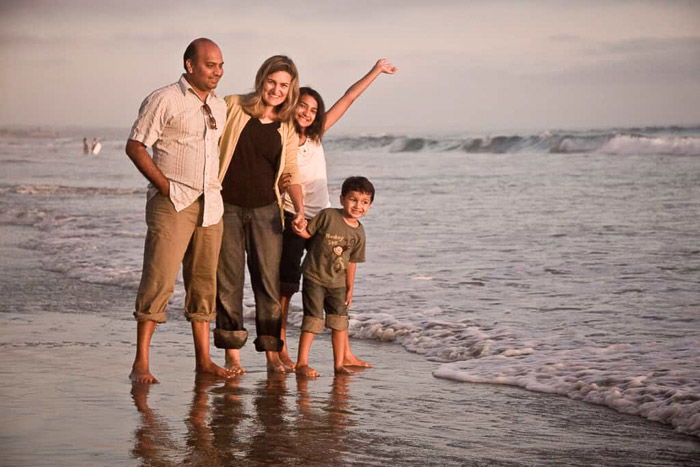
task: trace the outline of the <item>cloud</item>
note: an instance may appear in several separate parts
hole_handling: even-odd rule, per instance
[[[556,34],[548,36],[548,39],[553,42],[566,43],[574,44],[583,42],[584,38],[582,36],[570,34],[563,33],[561,34]]]
[[[132,120],[136,105],[149,91],[175,80],[181,71],[181,58],[185,45],[195,37],[209,37],[219,43],[224,54],[226,73],[218,91],[223,94],[250,90],[256,69],[267,56],[278,53],[290,54],[300,69],[302,83],[316,86],[329,103],[367,71],[378,57],[390,57],[401,70],[397,76],[376,81],[340,125],[361,129],[386,129],[429,124],[465,128],[481,125],[518,126],[535,121],[545,126],[575,124],[587,102],[571,100],[577,95],[604,95],[619,110],[615,118],[638,117],[624,108],[634,99],[630,90],[625,101],[617,98],[622,88],[656,95],[658,102],[697,102],[699,59],[700,4],[614,1],[602,2],[473,1],[369,0],[315,2],[298,0],[290,6],[267,0],[213,0],[201,5],[175,0],[105,2],[82,0],[0,1],[0,48],[2,59],[14,67],[1,76],[2,87],[13,86],[0,111],[0,121],[43,122],[51,115],[41,107],[53,95],[56,120],[81,122],[90,119],[113,125]],[[99,102],[95,115],[74,111],[76,101]],[[700,111],[688,105],[681,110],[686,120],[700,115]],[[413,116],[418,105],[422,119]],[[26,105],[31,98],[40,102],[36,105]],[[606,108],[599,118],[610,117]],[[589,110],[588,122],[596,116]]]
[[[603,53],[626,54],[648,54],[655,53],[676,54],[694,56],[696,60],[700,61],[700,36],[692,36],[688,37],[665,37],[661,38],[655,37],[640,37],[617,41],[604,42],[601,46]]]

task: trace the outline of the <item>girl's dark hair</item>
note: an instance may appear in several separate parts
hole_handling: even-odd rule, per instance
[[[323,136],[326,118],[325,111],[325,105],[321,96],[317,91],[309,87],[301,87],[299,90],[299,102],[302,96],[307,95],[313,98],[317,104],[317,111],[315,119],[310,126],[305,129],[300,128],[295,118],[294,122],[297,133],[302,134],[303,131],[307,138],[315,141],[320,142]]]
[[[373,202],[375,194],[375,189],[372,183],[366,178],[362,176],[351,176],[346,179],[343,183],[341,189],[341,196],[345,197],[349,192],[354,191],[370,195],[370,201]]]

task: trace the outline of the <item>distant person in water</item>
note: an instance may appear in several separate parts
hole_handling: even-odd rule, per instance
[[[131,375],[133,381],[143,383],[158,383],[149,368],[149,355],[152,336],[157,325],[166,321],[166,310],[181,264],[186,292],[185,315],[192,327],[197,372],[227,377],[231,372],[214,364],[210,357],[210,321],[215,320],[216,272],[223,228],[222,218],[223,206],[218,178],[219,160],[218,142],[226,115],[226,103],[213,92],[223,74],[223,59],[219,48],[211,39],[199,38],[189,44],[183,56],[185,72],[177,82],[154,91],[143,102],[126,146],[126,153],[141,172],[150,182],[146,212],[147,232],[145,244],[142,276],[136,300],[134,315],[137,321],[137,347]],[[146,149],[149,145],[153,151],[152,159]]]
[[[90,149],[88,145],[88,142],[86,137],[84,137],[83,140],[83,152],[84,154],[88,154],[90,153]]]
[[[322,144],[323,136],[345,113],[352,104],[370,85],[380,74],[395,74],[399,70],[384,58],[377,61],[367,74],[348,88],[344,94],[329,110],[325,111],[324,101],[316,90],[308,87],[300,87],[300,97],[295,112],[295,125],[299,138],[299,148],[297,156],[297,164],[303,197],[305,217],[309,220],[323,209],[331,206],[327,180],[326,161]],[[286,193],[284,199],[285,219],[286,219],[280,268],[282,320],[282,338],[285,344],[280,356],[285,365],[294,368],[294,363],[290,358],[286,342],[286,326],[289,304],[293,295],[299,290],[302,273],[301,268],[302,257],[309,242],[295,234],[291,225],[296,212],[290,197]],[[352,353],[348,342],[346,346],[345,366],[370,367],[369,363],[358,358]]]
[[[102,145],[97,138],[93,138],[91,149],[91,153],[94,155],[98,155],[101,151]]]
[[[308,224],[305,228],[300,228],[298,224],[294,224],[295,233],[306,239],[311,239],[309,250],[304,260],[302,296],[303,304],[303,317],[296,369],[297,374],[316,378],[320,374],[309,365],[309,354],[315,334],[322,332],[324,328],[323,316],[325,311],[325,327],[331,328],[334,365],[335,374],[351,374],[355,373],[345,364],[346,348],[348,341],[348,309],[352,302],[357,262],[365,262],[365,245],[366,241],[364,229],[359,219],[366,215],[374,201],[375,189],[371,182],[363,176],[348,177],[342,184],[340,200],[342,208],[327,208],[322,210]]]

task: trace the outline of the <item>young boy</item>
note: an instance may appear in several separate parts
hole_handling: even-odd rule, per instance
[[[294,227],[295,232],[304,238],[312,240],[303,264],[303,283],[302,288],[303,318],[296,370],[298,374],[314,377],[319,373],[308,365],[308,356],[314,336],[324,329],[323,310],[326,312],[325,325],[332,330],[332,340],[335,374],[354,374],[351,370],[344,366],[345,347],[348,341],[348,309],[352,300],[356,263],[365,261],[365,235],[363,227],[359,221],[369,210],[374,199],[375,190],[368,178],[356,176],[347,178],[342,184],[340,200],[342,208],[328,208],[321,211],[305,226]]]

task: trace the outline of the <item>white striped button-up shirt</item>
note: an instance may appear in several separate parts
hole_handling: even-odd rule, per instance
[[[183,75],[178,82],[154,91],[142,103],[137,120],[133,125],[129,138],[140,142],[152,149],[154,163],[170,181],[170,198],[177,212],[189,206],[203,195],[204,201],[203,226],[213,225],[219,222],[223,213],[223,203],[220,192],[221,186],[218,179],[219,161],[219,140],[226,117],[226,103],[211,91],[204,103],[198,96]],[[205,102],[209,106],[217,123],[217,129],[210,129],[208,125],[208,115],[204,108]],[[151,184],[148,194],[148,200],[158,192]]]

